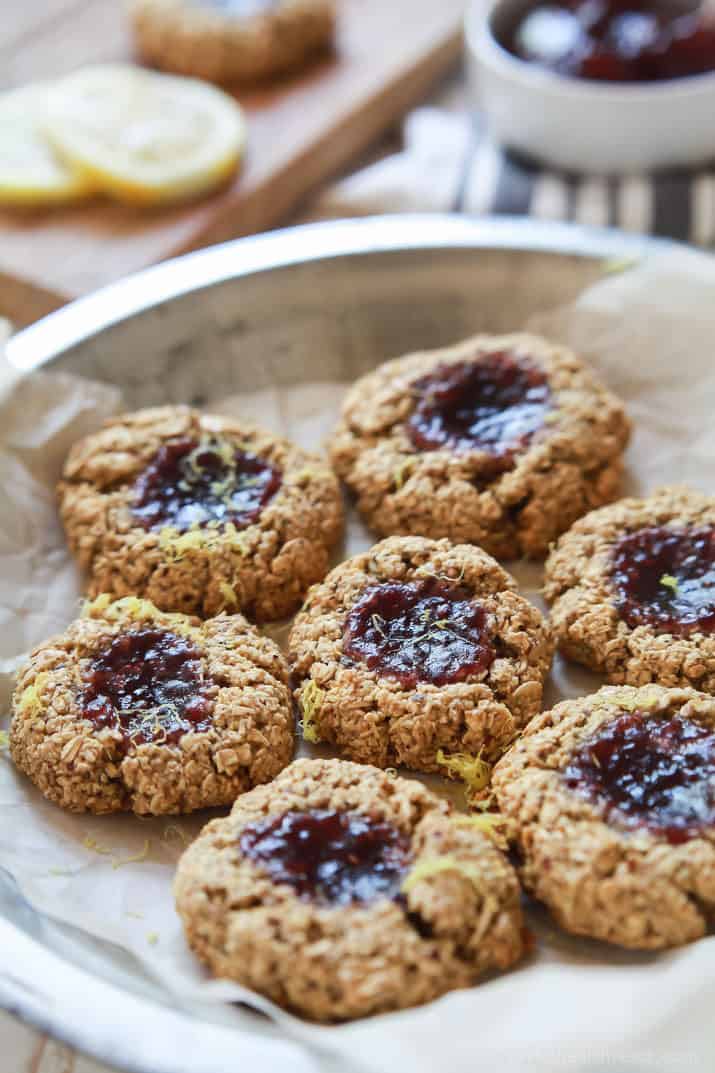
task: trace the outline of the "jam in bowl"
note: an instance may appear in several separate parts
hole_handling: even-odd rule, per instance
[[[564,76],[606,82],[656,82],[715,71],[715,17],[695,7],[686,7],[677,0],[554,0],[538,0],[511,18],[503,33],[501,43],[514,56]]]

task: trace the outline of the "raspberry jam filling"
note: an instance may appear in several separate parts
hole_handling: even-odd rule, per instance
[[[567,76],[609,82],[651,82],[699,74],[715,70],[715,19],[705,6],[666,3],[662,0],[550,0],[529,6],[502,34],[505,47],[517,57]]]
[[[605,808],[606,816],[620,819],[627,826],[642,826],[665,837],[670,844],[679,844],[697,836],[704,828],[715,824],[715,734],[705,727],[681,715],[654,716],[641,711],[625,713],[606,725],[574,755],[564,774],[567,785]]]
[[[324,904],[345,905],[356,902],[363,903],[396,896],[411,862],[410,839],[390,823],[353,811],[313,810],[309,811],[290,811],[280,816],[246,826],[241,833],[239,843],[242,854],[267,872],[275,883],[289,884],[302,899]]]
[[[134,484],[133,516],[146,530],[170,526],[183,533],[193,526],[205,526],[211,523],[230,523],[239,528],[247,526],[257,518],[261,511],[278,490],[283,480],[280,470],[262,458],[220,440],[197,441],[190,439],[177,439],[163,444]]]
[[[346,618],[343,641],[343,654],[347,659],[364,663],[371,669],[398,679],[403,686],[410,688],[421,682],[444,685],[482,674],[492,663],[496,654],[487,633],[487,617],[484,609],[466,590],[436,579],[427,579],[414,582],[380,584],[368,589]]]
[[[695,632],[712,633],[715,628],[715,527],[675,530],[662,527],[640,529],[624,537],[614,547],[612,579],[617,591],[617,606],[622,619],[632,628],[642,625],[649,626],[657,632],[685,636]]]
[[[411,386],[419,400],[407,423],[407,433],[414,446],[421,450],[449,449],[456,452],[481,451],[491,455],[495,469],[506,470],[512,466],[514,455],[526,447],[537,430],[543,426],[551,395],[544,373],[526,361],[506,352],[496,352],[478,361],[439,365],[432,373],[415,381]]]
[[[100,728],[107,727],[120,730],[127,742],[175,743],[187,732],[207,730],[210,726],[212,704],[206,693],[199,650],[185,638],[162,629],[145,629],[116,636],[107,650],[94,659],[84,675],[86,686],[81,698],[82,715]]]

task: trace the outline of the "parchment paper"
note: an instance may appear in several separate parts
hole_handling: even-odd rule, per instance
[[[299,1021],[232,984],[207,980],[185,947],[169,890],[176,857],[208,817],[141,820],[131,817],[76,817],[48,804],[13,768],[6,753],[0,760],[0,864],[13,874],[28,901],[38,910],[133,953],[183,1006],[203,1009],[239,997],[270,1014],[282,1032],[310,1047],[339,1056],[340,1069],[420,1073],[441,1069],[456,1073],[568,1070],[673,1073],[714,1068],[715,938],[708,938],[680,950],[657,955],[638,955],[567,937],[551,924],[545,911],[529,906],[529,920],[539,939],[536,955],[513,971],[422,1008],[326,1029]],[[626,402],[637,426],[628,457],[628,491],[647,492],[662,483],[684,481],[713,493],[715,373],[715,265],[685,254],[657,258],[604,277],[571,308],[540,316],[532,327],[576,347]],[[65,550],[54,507],[53,486],[69,444],[122,405],[115,389],[48,372],[6,389],[0,405],[0,692],[5,727],[13,668],[28,648],[64,626],[77,612],[81,584]],[[318,446],[332,426],[344,384],[322,383],[223,401],[217,410],[246,414],[310,447]],[[548,703],[598,687],[598,680],[557,661],[548,690]],[[511,566],[527,594],[538,603],[540,567]],[[369,546],[369,536],[352,516],[344,555]],[[220,1014],[247,1028],[252,1015],[224,1006]]]

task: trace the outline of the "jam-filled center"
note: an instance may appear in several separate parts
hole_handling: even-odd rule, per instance
[[[264,459],[220,439],[200,441],[186,438],[169,441],[161,446],[134,484],[133,509],[134,519],[147,530],[171,525],[182,533],[195,526],[203,527],[212,524],[230,523],[239,528],[252,523],[281,486],[282,475],[279,469]]]
[[[563,774],[568,785],[604,807],[608,816],[613,814],[628,826],[643,826],[666,837],[670,843],[678,844],[698,835],[704,828],[715,824],[715,734],[706,727],[679,714],[660,716],[635,711],[623,714],[600,729],[574,756]]]
[[[484,608],[464,589],[436,579],[426,579],[421,581],[385,583],[369,588],[347,616],[343,640],[343,654],[347,659],[364,663],[380,674],[395,677],[409,689],[420,682],[444,685],[482,674],[492,663],[495,653],[487,631],[487,616]]]
[[[503,36],[505,46],[518,57],[565,75],[593,80],[623,82],[648,82],[699,74],[715,70],[715,20],[706,5],[666,3],[662,0],[549,0],[532,5],[512,23]]]
[[[266,871],[274,882],[289,884],[301,898],[325,904],[369,903],[379,898],[392,898],[397,895],[411,860],[410,839],[390,823],[353,811],[326,810],[293,811],[245,827],[240,836],[240,852]]]
[[[411,386],[418,400],[407,424],[407,432],[414,446],[421,450],[449,449],[456,452],[481,451],[491,456],[493,465],[504,470],[512,465],[514,455],[526,447],[535,433],[543,426],[546,412],[550,405],[550,390],[544,373],[533,365],[505,351],[485,355],[480,361],[440,365],[431,373],[415,381]]]
[[[711,633],[715,630],[715,527],[673,530],[663,527],[651,527],[625,535],[614,547],[612,561],[612,580],[617,592],[617,606],[622,619],[632,628],[643,625],[653,628],[656,632],[684,636],[694,632]]]
[[[120,731],[125,739],[137,742],[174,743],[186,732],[207,730],[211,723],[211,701],[206,692],[200,652],[188,639],[166,630],[148,628],[116,636],[105,651],[95,657],[84,673],[85,687],[81,697],[82,715],[100,728],[109,727]]]

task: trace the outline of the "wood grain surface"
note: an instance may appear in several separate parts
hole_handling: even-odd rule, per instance
[[[0,1070],[4,1073],[115,1073],[111,1068],[79,1054],[62,1043],[49,1039],[7,1014],[0,1011]]]
[[[89,205],[35,213],[0,212],[0,311],[23,324],[69,300],[136,270],[182,252],[231,237],[253,233],[279,224],[315,186],[344,166],[423,95],[460,53],[462,0],[343,0],[337,51],[297,77],[274,86],[236,93],[249,118],[249,144],[243,171],[228,188],[192,206],[162,211],[136,210],[98,200]],[[132,46],[121,0],[4,0],[0,36],[0,88],[63,75],[84,64],[131,58]]]

